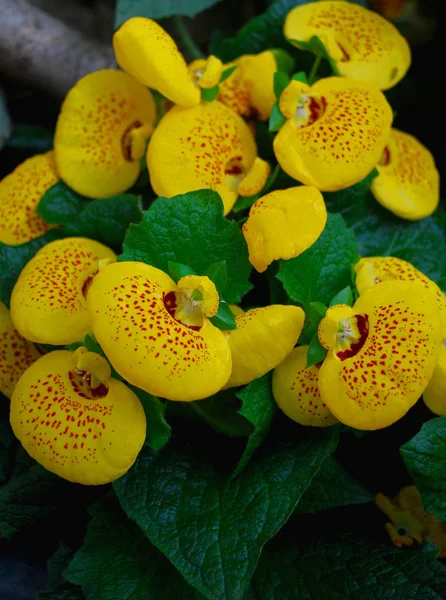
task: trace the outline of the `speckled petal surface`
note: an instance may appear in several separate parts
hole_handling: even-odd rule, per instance
[[[15,246],[25,243],[46,233],[49,227],[45,222],[36,212],[38,204],[46,191],[59,180],[54,160],[54,153],[52,151],[27,159],[22,163],[10,174],[0,181],[0,242],[6,244]]]

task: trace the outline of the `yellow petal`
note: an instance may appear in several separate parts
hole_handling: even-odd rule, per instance
[[[42,356],[43,352],[40,348],[33,343],[26,340],[21,336],[15,328],[10,317],[9,311],[4,304],[0,302],[0,392],[9,398],[11,397],[17,382],[25,370],[36,360]]]
[[[344,78],[330,77],[320,80],[310,88],[309,92],[302,95],[296,109],[296,115],[284,124],[274,140],[274,151],[278,161],[287,174],[306,185],[312,185],[323,191],[336,191],[350,186],[358,182],[368,175],[378,162],[389,137],[392,118],[392,111],[383,94],[372,85]]]
[[[247,118],[257,117],[261,120],[268,119],[273,105],[276,101],[273,85],[274,74],[277,70],[277,65],[273,54],[267,50],[257,55],[244,55],[233,62],[225,65],[225,69],[236,66],[235,70],[225,81],[220,84],[220,89],[218,100],[225,104],[238,114]]]
[[[321,344],[324,348],[329,349],[335,348],[337,341],[337,337],[340,332],[340,323],[348,319],[354,315],[353,309],[349,306],[344,304],[336,305],[329,308],[320,322],[318,328],[318,337]]]
[[[152,394],[172,400],[187,401],[204,398],[218,392],[227,381],[231,370],[231,359],[229,347],[224,334],[204,318],[202,327],[188,326],[173,318],[174,308],[169,303],[172,294],[178,289],[174,281],[165,273],[146,264],[133,262],[122,262],[107,266],[95,278],[88,294],[88,304],[94,333],[116,371],[128,381]]]
[[[41,217],[36,214],[36,208],[44,193],[59,180],[55,167],[53,151],[27,159],[19,165],[12,173],[0,181],[0,243],[16,246],[27,242],[42,235],[48,231],[49,227]]]
[[[192,300],[201,306],[203,313],[206,317],[212,317],[217,313],[219,306],[219,296],[214,283],[206,276],[189,275],[182,278],[178,281],[177,285],[179,289],[184,291],[192,296]],[[200,299],[193,298],[194,293],[200,295]]]
[[[371,430],[387,427],[402,417],[416,402],[426,387],[435,367],[442,339],[441,320],[436,301],[420,284],[397,281],[384,282],[360,296],[353,308],[354,313],[363,326],[359,328],[360,339],[351,343],[349,348],[341,347],[330,350],[319,372],[319,390],[322,398],[332,412],[341,422],[359,429]]]
[[[390,137],[382,156],[377,166],[379,174],[372,182],[371,191],[379,203],[399,217],[410,220],[420,220],[432,214],[439,204],[440,190],[439,174],[436,168],[433,156],[416,138],[406,133],[392,129]]]
[[[233,387],[246,384],[260,377],[274,368],[285,359],[296,343],[300,335],[303,326],[305,315],[301,308],[293,306],[273,305],[261,308],[252,309],[235,318],[237,328],[226,332],[232,355],[232,373],[225,387]]]
[[[39,343],[58,345],[74,343],[92,331],[86,303],[86,296],[90,283],[100,268],[99,260],[116,261],[116,255],[107,247],[95,241],[84,238],[67,238],[49,243],[37,252],[34,258],[29,261],[19,276],[11,296],[11,318],[16,328],[26,339]]]
[[[147,152],[147,161],[152,187],[159,196],[170,197],[191,191],[209,188],[217,191],[223,200],[225,215],[229,212],[237,198],[237,188],[241,180],[251,168],[256,158],[256,146],[249,128],[239,116],[218,101],[203,103],[191,108],[174,107],[162,119],[152,135]]]
[[[153,20],[140,17],[135,17],[126,21],[113,36],[113,45],[117,62],[124,71],[146,86],[156,90],[176,104],[186,107],[194,106],[200,102],[200,92],[198,87],[194,84],[186,63],[175,42],[167,32]]]
[[[232,312],[235,317],[236,317],[245,313],[245,312],[240,306],[236,305],[230,305],[231,312]]]
[[[318,388],[318,380],[319,366],[314,365],[308,368],[306,367],[308,346],[301,346],[293,349],[283,362],[276,367],[273,374],[272,384],[274,397],[281,410],[291,419],[299,424],[307,426],[326,427],[338,423],[336,419],[322,400]]]
[[[252,196],[260,192],[264,188],[271,171],[270,166],[267,162],[257,156],[251,168],[246,175],[241,181],[237,188],[237,192],[241,196],[247,197]]]
[[[188,68],[192,78],[200,88],[207,89],[215,87],[219,82],[222,74],[223,66],[221,60],[211,54],[207,59],[198,59],[193,61]]]
[[[327,215],[324,201],[321,193],[314,187],[301,186],[272,192],[257,200],[251,207],[248,219],[243,226],[242,230],[248,246],[250,261],[258,272],[263,272],[273,260],[283,259],[287,260],[297,256],[310,247],[319,237],[325,226]]]
[[[117,70],[102,70],[90,74],[81,79],[70,91],[65,99],[57,122],[55,138],[55,157],[58,170],[62,179],[78,193],[91,198],[109,197],[125,191],[134,184],[140,172],[140,159],[144,153],[146,140],[152,131],[156,115],[156,106],[151,92],[127,74]]]
[[[356,277],[356,284],[359,294],[362,294],[376,285],[384,281],[397,280],[421,283],[433,296],[436,300],[441,316],[443,324],[443,338],[446,339],[446,298],[439,286],[411,264],[411,263],[395,257],[367,257],[362,259],[355,265]]]
[[[296,80],[292,80],[283,90],[279,98],[279,107],[280,111],[288,120],[295,116],[298,104],[303,94],[310,92],[310,86],[302,82]],[[310,106],[305,106],[309,111]]]
[[[87,374],[75,370],[72,363],[73,353],[65,350],[58,350],[45,355],[32,364],[19,380],[12,397],[10,419],[14,432],[28,453],[45,468],[68,480],[88,485],[98,485],[110,482],[123,475],[133,464],[145,440],[146,420],[143,408],[136,395],[121,382],[112,378],[99,388],[92,390]]]
[[[446,416],[446,347],[445,342],[443,342],[433,374],[423,394],[423,398],[426,405],[434,414],[441,416]]]
[[[338,0],[334,1],[312,2],[297,7],[288,13],[284,27],[284,36],[294,45],[299,46],[298,42],[308,42],[312,36],[318,36],[323,42],[341,75],[372,84],[380,89],[385,90],[394,86],[404,77],[411,63],[411,55],[408,43],[400,34],[394,25],[373,11],[368,10],[357,4],[345,1]]]

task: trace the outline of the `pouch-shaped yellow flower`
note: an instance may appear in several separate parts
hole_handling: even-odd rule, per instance
[[[392,120],[392,111],[384,95],[375,86],[348,78],[331,77],[320,80],[311,87],[293,80],[282,93],[279,102],[280,109],[288,119],[281,128],[274,140],[274,150],[277,160],[286,173],[303,184],[317,187],[320,191],[335,191],[351,186],[366,177],[377,164],[388,141]]]
[[[190,276],[180,279],[177,285],[165,272],[146,264],[135,262],[121,262],[107,266],[95,278],[89,292],[87,301],[94,333],[116,371],[128,381],[152,394],[172,400],[185,401],[198,400],[209,396],[220,390],[228,380],[231,370],[231,356],[229,346],[223,333],[211,324],[208,318],[216,313],[218,306],[218,295],[214,285],[207,277]]]
[[[25,370],[36,360],[42,356],[43,352],[37,345],[24,339],[15,328],[10,317],[9,311],[4,304],[0,301],[0,392],[9,398],[11,397],[17,382]]]
[[[80,340],[91,331],[91,324],[87,309],[86,298],[90,284],[102,265],[116,260],[116,255],[107,247],[95,241],[85,238],[67,238],[49,243],[37,252],[34,258],[29,261],[22,271],[14,287],[11,298],[11,317],[15,327],[25,338],[34,342],[57,345],[69,344]]]
[[[68,93],[62,106],[57,123],[54,143],[57,168],[63,181],[78,193],[90,198],[105,198],[124,192],[134,184],[140,173],[140,160],[145,152],[147,139],[152,131],[156,115],[156,106],[151,92],[137,81],[125,73],[117,70],[102,70],[90,74],[81,79]]]
[[[257,150],[253,137],[246,123],[234,111],[217,101],[210,103],[203,103],[191,108],[174,107],[163,117],[152,135],[147,152],[147,163],[152,187],[159,196],[170,197],[191,191],[209,188],[216,190],[222,198],[225,214],[230,211],[240,192],[238,188],[249,175],[252,168],[258,165],[260,159],[256,162]],[[256,181],[250,185],[249,193],[242,195],[251,195],[262,189],[268,175],[268,170],[256,168]]]
[[[444,341],[440,348],[439,356],[432,376],[423,394],[423,400],[427,407],[435,414],[441,416],[446,416],[446,342]]]
[[[236,68],[227,79],[220,84],[220,91],[217,99],[228,106],[238,114],[248,119],[255,117],[261,120],[265,120],[269,118],[272,108],[276,101],[274,90],[274,73],[278,70],[276,60],[272,52],[266,51],[256,55],[245,55],[240,57],[233,62],[225,65],[224,70],[235,66]]]
[[[301,186],[282,190],[274,191],[258,199],[251,207],[248,219],[244,224],[242,230],[248,246],[250,261],[257,271],[263,272],[273,260],[283,259],[287,260],[297,256],[306,250],[318,239],[326,224],[327,214],[322,194],[315,187]]]
[[[389,256],[385,257],[367,257],[360,259],[354,268],[356,272],[356,280],[355,284],[360,295],[382,282],[396,280],[421,283],[425,289],[429,291],[436,300],[441,316],[443,324],[443,336],[446,340],[446,298],[444,294],[437,284],[417,269],[410,263],[399,258]]]
[[[329,351],[319,371],[319,389],[322,399],[337,418],[344,424],[363,430],[373,430],[386,427],[397,421],[414,405],[425,389],[436,365],[442,338],[441,316],[435,299],[421,284],[398,281],[386,281],[361,295],[352,308],[345,305],[330,307],[319,325],[319,340]]]
[[[420,545],[425,538],[440,549],[438,558],[446,557],[446,525],[438,517],[425,512],[420,494],[415,486],[409,486],[401,489],[392,500],[379,492],[376,496],[376,504],[391,521],[385,526],[391,540],[397,548],[410,547],[416,542]]]
[[[189,64],[188,69],[193,80],[199,88],[206,89],[212,88],[218,85],[223,71],[223,65],[220,59],[213,55],[211,55],[206,59],[196,59]]]
[[[200,102],[200,90],[195,84],[186,63],[175,42],[165,30],[153,20],[141,17],[134,17],[125,22],[113,36],[113,45],[116,59],[120,67],[130,75],[146,86],[158,91],[177,105],[187,107],[194,106]]]
[[[308,346],[300,346],[293,349],[283,362],[274,369],[272,384],[273,394],[276,402],[283,412],[292,420],[302,425],[309,426],[324,427],[332,425],[338,422],[321,398],[318,387],[319,364],[307,368],[307,358]]]
[[[392,128],[389,140],[377,165],[378,175],[372,182],[371,191],[378,202],[399,217],[410,220],[420,220],[432,214],[438,206],[440,197],[440,185],[439,174],[436,168],[434,158],[427,148],[420,143],[414,136]]]
[[[322,0],[301,5],[290,11],[287,16],[284,27],[284,36],[294,45],[299,46],[299,42],[309,42],[312,36],[318,36],[324,44],[329,54],[334,61],[339,72],[343,76],[370,83],[384,90],[393,87],[404,77],[411,63],[411,55],[409,46],[394,25],[378,14],[355,3],[339,0]]]
[[[75,352],[60,350],[48,353],[32,364],[21,377],[14,391],[11,401],[10,421],[15,434],[29,454],[47,469],[68,480],[88,485],[98,485],[110,482],[123,475],[133,464],[145,440],[146,424],[145,413],[137,396],[123,383],[111,377],[110,367],[104,357],[81,348]]]
[[[297,306],[271,305],[266,307],[252,309],[235,317],[236,329],[225,332],[231,350],[232,360],[232,371],[226,387],[232,387],[244,385],[255,379],[259,378],[282,362],[296,344],[302,330],[305,317],[303,310]]]
[[[53,151],[27,159],[22,163],[10,174],[0,181],[0,242],[15,246],[25,243],[42,235],[48,231],[49,227],[46,223],[36,212],[37,206],[45,192],[59,180],[55,165]]]

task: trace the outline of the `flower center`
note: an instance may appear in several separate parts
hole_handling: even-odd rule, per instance
[[[107,360],[98,354],[89,351],[84,347],[80,347],[74,353],[72,358],[73,364],[73,370],[68,372],[69,378],[74,392],[83,398],[91,400],[105,397],[108,393],[108,387],[107,383],[111,376],[111,369]]]
[[[317,96],[309,94],[302,94],[297,103],[295,114],[293,120],[294,124],[298,127],[305,127],[311,125],[324,114],[327,104],[326,99],[322,96]]]
[[[198,331],[203,326],[204,318],[204,309],[202,296],[198,290],[193,290],[188,292],[180,290],[170,292],[164,295],[163,299],[165,308],[172,317],[183,325],[191,329]]]
[[[336,335],[336,340],[335,349],[337,357],[342,360],[355,356],[363,347],[367,339],[369,330],[368,319],[367,315],[352,315],[339,322],[338,327],[338,331]]]
[[[224,169],[225,177],[225,183],[228,188],[233,191],[236,191],[238,186],[246,175],[246,169],[242,163],[242,156],[236,156],[228,161]]]
[[[385,147],[382,154],[378,164],[380,165],[378,166],[388,166],[390,163],[391,159],[391,155],[389,147]]]
[[[121,139],[121,146],[124,159],[129,162],[133,162],[141,159],[145,152],[147,139],[152,131],[152,127],[148,125],[144,125],[140,120],[135,120],[124,132]]]

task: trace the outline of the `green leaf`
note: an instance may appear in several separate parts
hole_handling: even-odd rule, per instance
[[[297,47],[302,50],[311,52],[317,56],[321,58],[326,59],[329,63],[332,70],[333,74],[339,76],[340,74],[337,68],[335,63],[328,52],[324,44],[321,39],[317,35],[313,35],[308,42],[297,40],[289,39],[288,41]]]
[[[46,518],[54,513],[59,502],[58,496],[71,485],[35,463],[20,475],[12,478],[9,482],[0,489],[0,530],[4,538],[11,540],[16,534],[32,525],[37,521]]]
[[[76,220],[78,216],[87,205],[89,200],[79,195],[70,188],[61,180],[60,180],[46,191],[39,203],[37,208],[37,212],[48,224],[65,225],[69,224]]]
[[[419,433],[415,435],[412,439],[401,447],[401,453],[407,468],[417,487],[422,497],[424,509],[428,512],[434,514],[446,523],[446,417],[440,417],[424,423]]]
[[[437,549],[428,544],[418,550],[402,551],[393,547],[390,543],[382,545],[360,533],[340,536],[336,539],[324,538],[292,544],[282,533],[263,552],[254,580],[255,589],[261,590],[260,598],[275,600],[390,600],[443,600],[446,587],[446,567],[436,560]]]
[[[221,83],[223,82],[230,77],[230,76],[238,67],[238,65],[234,65],[224,70],[221,75],[219,83]]]
[[[60,584],[64,583],[63,573],[71,560],[73,553],[70,547],[63,542],[61,542],[58,548],[50,558],[47,564],[47,587],[51,590],[57,588]]]
[[[118,0],[115,13],[115,27],[117,28],[127,20],[133,17],[145,17],[157,20],[175,15],[183,15],[192,17],[215,4],[219,0]]]
[[[150,541],[160,549],[189,582],[208,598],[215,600],[240,598],[247,588],[263,546],[283,525],[290,516],[302,494],[326,457],[333,451],[337,443],[337,431],[300,428],[296,430],[296,440],[267,448],[263,447],[238,477],[225,481],[203,457],[202,449],[194,450],[183,443],[176,444],[174,440],[162,450],[156,453],[144,447],[132,469],[123,477],[114,483],[114,488],[127,515],[137,522]]]
[[[216,315],[215,315],[209,319],[214,326],[224,331],[236,329],[236,325],[235,318],[229,306],[225,301],[221,300]]]
[[[285,72],[277,71],[274,74],[274,93],[278,101],[284,89],[286,88],[290,81],[290,78]]]
[[[295,80],[303,83],[308,84],[308,79],[306,73],[302,71],[296,73],[290,78],[293,80]]]
[[[251,270],[246,243],[242,233],[236,223],[223,218],[223,207],[219,194],[210,190],[202,190],[170,198],[158,198],[146,212],[140,225],[131,225],[124,242],[124,251],[119,260],[126,261],[134,260],[147,263],[167,272],[169,260],[189,265],[197,274],[202,275],[214,262],[226,260],[228,283],[225,290],[225,300],[229,303],[238,303],[243,295],[247,293],[251,287],[248,280]]]
[[[239,475],[246,467],[254,454],[268,434],[273,418],[277,408],[272,392],[270,374],[267,374],[251,382],[244,388],[236,393],[237,397],[242,401],[242,406],[238,413],[246,418],[253,426],[253,430],[248,439],[244,452],[237,465],[233,477]]]
[[[168,261],[168,273],[171,277],[176,283],[183,277],[196,274],[189,266],[179,263],[171,261]]]
[[[221,296],[225,289],[228,282],[228,278],[226,262],[224,259],[223,261],[219,261],[212,264],[206,269],[204,273],[215,285],[219,295]]]
[[[394,256],[409,261],[420,270],[435,281],[439,281],[446,276],[446,262],[444,258],[446,251],[446,216],[444,212],[438,211],[430,217],[417,222],[411,222],[400,219],[379,205],[371,194],[367,192],[374,174],[372,173],[368,178],[348,189],[332,193],[324,193],[324,197],[328,210],[332,212],[341,212],[346,222],[353,230],[359,245],[360,256]]]
[[[330,456],[323,463],[320,469],[314,477],[309,486],[303,495],[296,508],[296,513],[313,513],[338,507],[356,504],[368,503],[374,501],[374,496],[347,473],[334,457]]]
[[[342,290],[335,295],[331,300],[329,304],[330,307],[339,304],[345,304],[349,306],[353,306],[353,295],[351,287],[347,286]]]
[[[64,574],[70,582],[81,586],[86,599],[103,600],[156,600],[177,598],[183,600],[205,600],[203,596],[190,587],[187,583],[162,554],[150,544],[136,524],[128,519],[114,496],[110,496],[90,508],[93,517],[89,524],[83,545],[78,551]]]
[[[53,145],[54,131],[40,126],[21,123],[14,123],[13,127],[12,134],[7,143],[7,147],[11,148],[31,150],[37,153],[40,152],[46,152],[53,149]]]
[[[80,586],[75,586],[69,583],[65,583],[60,586],[53,591],[43,592],[38,592],[38,600],[85,600],[85,596],[83,595]]]
[[[203,420],[218,433],[233,437],[248,437],[252,431],[252,425],[243,417],[238,412],[240,403],[232,388],[227,390],[223,390],[212,396],[203,400],[188,403],[187,407],[192,409],[199,418]]]
[[[9,114],[7,106],[6,98],[4,94],[2,89],[0,87],[0,150],[5,146],[11,134],[11,123]]]
[[[166,445],[170,438],[171,434],[171,428],[165,419],[166,405],[160,399],[137,387],[127,384],[130,389],[136,394],[143,406],[147,422],[146,439],[145,443],[155,450],[159,449]]]
[[[14,451],[16,444],[16,439],[9,424],[1,422],[0,425],[0,486],[3,486],[9,478],[10,474],[11,474]],[[7,403],[6,399],[0,396],[0,401]]]
[[[42,236],[24,244],[16,246],[9,246],[0,242],[0,299],[8,308],[10,304],[10,297],[14,286],[20,273],[26,264],[34,257],[38,250],[48,243],[63,236],[61,231],[54,229]]]
[[[91,238],[116,249],[121,247],[130,224],[140,222],[143,216],[140,198],[129,193],[112,197],[103,199],[89,201],[76,220],[64,228],[65,235],[74,236],[81,236]]]
[[[272,108],[269,120],[269,132],[275,132],[280,130],[280,129],[286,121],[286,118],[282,114],[277,103],[275,103]]]
[[[203,88],[201,90],[201,100],[207,102],[213,102],[217,97],[219,93],[219,86],[217,85],[215,86],[207,89]]]
[[[329,214],[325,229],[315,244],[299,256],[287,261],[280,261],[279,279],[284,285],[285,289],[292,300],[301,304],[307,313],[311,302],[318,301],[327,305],[337,292],[351,283],[351,266],[358,261],[358,250],[354,234],[346,225],[341,215],[337,214]]]
[[[308,368],[321,362],[326,358],[328,351],[327,349],[323,347],[319,340],[317,332],[313,337],[309,345],[307,356],[307,368]]]
[[[302,345],[306,345],[310,343],[313,338],[317,333],[319,324],[321,320],[324,316],[327,310],[327,306],[319,302],[310,302],[309,309],[306,313],[304,326],[301,335],[298,342]]]
[[[272,49],[269,50],[274,57],[277,65],[277,70],[290,75],[293,71],[295,67],[296,62],[294,58],[290,54],[284,50],[280,48]]]

